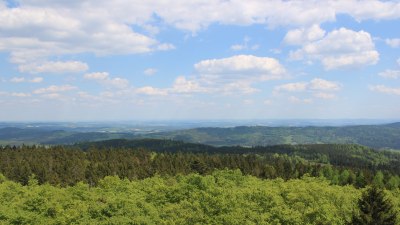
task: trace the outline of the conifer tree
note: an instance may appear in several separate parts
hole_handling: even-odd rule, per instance
[[[358,203],[359,212],[354,214],[352,220],[350,224],[357,225],[395,225],[396,223],[397,216],[389,199],[387,199],[383,190],[375,186],[373,186],[367,190],[363,193],[361,198]]]

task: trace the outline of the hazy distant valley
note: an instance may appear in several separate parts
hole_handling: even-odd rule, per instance
[[[93,141],[97,141],[113,139],[141,139],[146,138],[176,140],[193,143],[198,143],[216,146],[267,146],[283,144],[347,144],[358,144],[378,149],[400,149],[400,123],[395,123],[368,125],[352,125],[348,122],[344,121],[286,121],[252,122],[260,125],[241,126],[234,125],[250,123],[237,121],[225,122],[177,122],[127,123],[40,123],[20,124],[2,123],[0,127],[0,144],[5,145],[38,144],[49,145],[72,144]],[[333,124],[328,126],[325,124]]]

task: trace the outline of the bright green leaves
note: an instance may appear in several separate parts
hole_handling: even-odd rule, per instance
[[[99,181],[95,188],[83,183],[78,183],[74,186],[64,188],[47,185],[37,185],[32,178],[29,185],[25,186],[9,181],[0,182],[0,224],[160,224],[344,224],[351,219],[352,215],[362,191],[351,186],[341,186],[331,185],[329,181],[322,178],[305,177],[286,181],[282,179],[264,180],[242,174],[239,170],[221,170],[206,176],[195,174],[183,175],[172,177],[164,177],[156,176],[142,180],[132,181],[115,177],[107,177]],[[397,189],[391,192],[387,192],[388,196],[393,202],[394,209],[398,214],[400,207],[400,191]]]

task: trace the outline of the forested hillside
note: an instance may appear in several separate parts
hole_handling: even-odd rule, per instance
[[[114,139],[118,138],[137,139],[149,138],[179,140],[194,143],[199,143],[217,146],[266,146],[288,144],[358,144],[378,149],[400,149],[400,123],[391,123],[393,124],[379,125],[345,126],[337,127],[276,127],[254,126],[246,126],[226,128],[202,128],[188,129],[164,132],[141,132],[122,130],[117,132],[101,131],[93,131],[87,132],[85,128],[80,129],[54,130],[47,128],[20,128],[10,127],[0,128],[0,144],[5,145],[40,144],[48,144],[52,145],[63,144],[71,144],[92,141],[97,141]]]
[[[348,224],[357,213],[359,199],[369,184],[384,190],[387,201],[391,204],[393,216],[400,213],[400,153],[396,151],[379,151],[358,145],[346,144],[284,145],[248,148],[239,146],[219,147],[177,141],[148,139],[138,140],[117,139],[105,141],[84,143],[70,146],[4,146],[0,148],[0,224],[7,224],[328,224]]]
[[[57,130],[38,128],[24,128],[6,127],[4,128],[0,128],[0,144],[7,145],[37,144],[71,144],[79,142],[105,140],[119,138],[133,138],[134,135],[131,133],[125,133],[103,132],[81,132],[73,131]]]
[[[346,185],[351,184],[358,188],[370,184],[374,184],[391,189],[397,189],[400,184],[400,153],[388,151],[377,151],[366,147],[355,145],[285,145],[249,148],[239,147],[217,147],[173,141],[144,139],[146,140],[114,140],[90,143],[72,146],[38,147],[37,146],[3,147],[0,151],[0,173],[4,174],[7,178],[27,185],[30,176],[34,173],[40,184],[47,182],[56,185],[73,185],[81,181],[94,185],[105,176],[115,175],[132,180],[148,178],[157,174],[165,176],[172,176],[191,173],[210,174],[216,170],[227,169],[240,169],[244,174],[266,179],[281,178],[286,180],[299,178],[306,174],[316,177],[324,177],[334,184]]]
[[[363,145],[375,148],[385,148],[400,149],[400,123],[392,123],[394,124],[380,125],[346,126],[340,127],[275,127],[255,126],[247,127],[247,126],[228,128],[197,128],[193,129],[176,131],[149,134],[145,137],[158,138],[163,138],[177,140],[181,140],[187,142],[200,143],[218,146],[236,145],[249,146],[260,146],[284,144],[311,144],[326,143],[339,144],[350,143]]]

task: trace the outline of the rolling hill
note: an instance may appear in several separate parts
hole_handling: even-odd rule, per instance
[[[68,130],[56,129],[56,130],[37,128],[20,128],[10,127],[0,128],[0,145],[43,144],[57,145],[62,144],[68,144],[115,139],[165,139],[204,144],[215,146],[234,146],[238,145],[247,147],[256,146],[266,146],[286,144],[357,144],[379,149],[400,149],[400,123],[392,123],[390,124],[378,125],[326,126],[287,127],[287,126],[276,127],[258,126],[242,126],[225,128],[215,127],[207,127],[158,132],[137,133],[124,131],[116,132]]]

